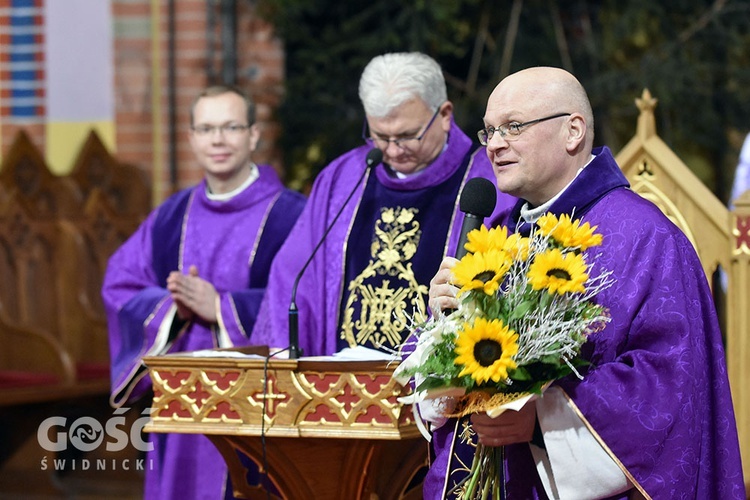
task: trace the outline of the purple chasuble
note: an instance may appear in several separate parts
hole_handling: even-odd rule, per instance
[[[442,260],[457,197],[469,158],[446,181],[436,185],[412,190],[395,189],[383,184],[375,175],[369,178],[348,238],[344,282],[349,284],[344,290],[341,304],[338,349],[360,345],[375,349],[397,350],[409,334],[409,328],[415,320],[421,322],[427,309],[428,284],[439,267]]]
[[[356,185],[365,166],[365,157],[370,148],[363,146],[346,153],[329,164],[316,178],[308,203],[273,264],[266,294],[252,337],[253,343],[283,348],[288,347],[288,313],[293,283],[303,265],[351,191],[356,191],[299,282],[296,299],[299,312],[299,342],[305,356],[330,355],[338,350],[340,315],[344,290],[349,284],[344,282],[344,275],[353,223],[358,212],[366,186],[370,184],[369,176],[376,176],[375,182],[388,189],[398,191],[423,191],[428,197],[431,189],[450,181],[453,175],[463,165],[467,165],[465,173],[455,181],[460,183],[458,193],[469,178],[484,177],[494,181],[494,174],[484,148],[476,149],[469,138],[453,123],[450,130],[446,148],[434,161],[419,174],[403,179],[392,176],[386,166],[380,164],[374,168],[360,186]],[[462,222],[457,198],[450,201],[452,218],[447,228],[450,236],[430,234],[430,227],[421,227],[423,237],[438,244],[443,255],[454,255]],[[495,216],[508,211],[516,199],[499,193]]]
[[[111,405],[119,407],[146,395],[150,386],[150,379],[141,361],[144,356],[219,347],[219,325],[211,325],[197,319],[171,329],[165,328],[174,316],[174,303],[166,289],[166,279],[170,271],[177,270],[186,273],[192,264],[197,267],[199,275],[213,284],[219,294],[221,324],[233,346],[247,345],[263,293],[270,262],[304,206],[304,197],[284,188],[271,166],[259,166],[259,177],[246,189],[229,200],[221,201],[210,200],[206,194],[206,182],[176,194],[151,213],[138,229],[110,259],[104,281],[102,294],[108,317],[112,379]],[[146,456],[146,498],[223,498],[227,475],[224,459],[206,437],[198,435],[168,434],[149,434],[154,447]]]
[[[613,271],[614,285],[599,295],[596,301],[608,307],[612,319],[605,329],[592,335],[584,347],[584,355],[592,363],[583,373],[583,381],[571,375],[557,383],[581,415],[589,429],[639,492],[648,498],[745,499],[736,426],[728,382],[722,339],[708,282],[695,251],[688,239],[655,205],[630,190],[626,180],[607,147],[593,151],[596,156],[549,210],[556,215],[567,213],[596,227],[603,236],[603,245],[589,250],[601,254],[591,272]],[[444,498],[444,492],[457,477],[453,474],[447,476],[449,458],[471,457],[474,450],[457,439],[465,431],[453,420],[433,433],[436,457],[425,481],[424,499]],[[508,499],[546,498],[527,443],[506,447],[506,470]],[[507,219],[511,230],[529,232],[526,223],[516,228],[522,202],[518,203]],[[613,498],[628,498],[629,492]]]

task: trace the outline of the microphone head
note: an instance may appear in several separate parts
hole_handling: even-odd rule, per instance
[[[366,160],[366,164],[367,168],[374,166],[382,162],[383,156],[383,151],[377,148],[373,148],[367,153]]]
[[[465,213],[485,218],[490,216],[495,208],[497,197],[497,192],[493,182],[485,178],[478,177],[468,180],[461,193],[459,202],[460,210]]]

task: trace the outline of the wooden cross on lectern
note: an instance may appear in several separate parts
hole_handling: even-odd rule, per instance
[[[277,385],[275,377],[269,376],[266,381],[264,390],[253,393],[250,398],[254,404],[262,406],[265,404],[266,411],[264,417],[267,417],[272,420],[276,416],[276,412],[281,405],[290,399],[290,395],[287,393],[277,391]]]

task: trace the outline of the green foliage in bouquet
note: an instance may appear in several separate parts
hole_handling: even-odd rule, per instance
[[[519,396],[531,393],[538,394],[551,382],[574,373],[580,377],[579,369],[587,363],[580,357],[580,349],[590,334],[603,328],[609,319],[606,310],[592,300],[597,293],[611,285],[610,272],[600,272],[593,277],[585,250],[600,245],[603,238],[588,223],[582,224],[566,215],[559,217],[548,214],[539,219],[528,237],[508,233],[506,227],[473,231],[468,235],[467,253],[452,270],[453,284],[458,287],[459,308],[448,315],[432,319],[417,328],[418,340],[417,349],[397,370],[396,376],[416,377],[417,392],[429,395],[445,389],[463,389],[473,404],[458,406],[467,412],[485,409],[510,398],[492,398],[497,394]],[[482,405],[476,406],[476,392],[481,392]]]
[[[417,389],[412,401],[450,396],[455,404],[443,406],[448,416],[461,416],[478,411],[495,417],[508,409],[518,410],[555,380],[574,374],[582,378],[578,369],[587,363],[581,356],[581,348],[591,334],[603,328],[609,320],[607,310],[593,301],[594,297],[612,284],[611,272],[592,268],[598,254],[588,250],[601,244],[603,238],[591,227],[566,215],[559,217],[547,213],[538,220],[528,236],[508,235],[507,228],[487,229],[483,227],[468,234],[467,253],[452,269],[452,283],[458,287],[459,308],[449,314],[430,319],[416,329],[416,347],[393,374],[402,383],[413,377]],[[504,448],[488,447],[478,443],[468,476],[453,488],[466,500],[504,498],[503,458]]]

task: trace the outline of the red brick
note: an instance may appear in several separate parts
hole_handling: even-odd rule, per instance
[[[280,166],[281,155],[278,151],[276,141],[280,133],[279,125],[269,121],[283,96],[284,58],[282,43],[274,36],[273,28],[255,16],[252,6],[246,3],[238,6],[241,12],[238,21],[238,48],[239,86],[247,90],[257,102],[259,122],[264,126],[262,143],[254,156],[257,162],[271,161]],[[119,39],[115,41],[116,60],[115,71],[117,155],[150,169],[157,159],[153,157],[153,125],[151,89],[151,58],[152,42],[148,37],[141,39]],[[178,139],[176,155],[179,168],[177,174],[180,185],[190,185],[202,177],[202,172],[196,164],[185,135],[189,122],[189,110],[194,98],[207,84],[205,70],[209,61],[219,77],[221,63],[220,26],[215,29],[217,49],[213,58],[207,61],[206,19],[206,4],[204,0],[182,0],[175,4],[177,33],[176,40],[176,124]],[[157,160],[165,166],[169,163],[168,138],[168,123],[169,103],[167,61],[167,35],[168,23],[166,2],[160,2],[160,38],[157,42],[160,52],[160,109],[163,114],[160,120],[163,144],[163,157]],[[145,18],[150,16],[150,2],[146,0],[138,3],[126,2],[119,3],[115,0],[112,14],[118,18]],[[258,74],[251,80],[244,76],[246,69],[252,67]],[[169,190],[165,180],[164,192]]]
[[[138,17],[149,17],[151,13],[151,6],[149,1],[147,0],[140,3],[124,2],[115,1],[112,2],[112,14],[115,18]]]

